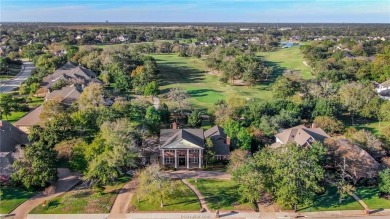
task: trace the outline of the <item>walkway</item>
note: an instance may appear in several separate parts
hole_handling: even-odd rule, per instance
[[[366,212],[370,212],[370,211],[369,207],[365,204],[363,200],[358,197],[355,193],[351,192],[351,194],[350,194],[355,200],[359,202],[360,205],[364,208]]]
[[[225,179],[231,179],[231,175],[225,172],[217,171],[204,171],[182,170],[178,170],[176,171],[167,172],[171,175],[172,178],[178,177],[177,178],[187,179],[190,178],[206,178]]]
[[[202,210],[203,209],[205,209],[209,214],[210,212],[210,211],[207,206],[205,199],[198,189],[191,184],[185,179],[181,179],[183,183],[187,185],[197,196],[200,202]]]
[[[0,93],[3,93],[10,92],[19,87],[21,84],[23,82],[29,78],[31,74],[31,71],[35,68],[32,62],[27,62],[23,61],[23,64],[21,72],[13,78],[9,80],[2,80],[0,83]]]
[[[11,214],[15,214],[14,219],[25,219],[27,218],[27,214],[37,206],[41,204],[46,200],[48,200],[58,196],[69,190],[75,186],[76,184],[80,182],[79,176],[76,174],[69,171],[69,169],[65,168],[59,168],[58,171],[58,175],[59,179],[54,185],[56,189],[54,194],[49,196],[46,196],[41,193],[38,195],[28,200],[19,206],[13,211],[12,210]]]
[[[137,182],[136,180],[132,180],[123,186],[116,198],[112,207],[110,211],[110,215],[107,217],[111,219],[116,218],[126,218],[126,214],[130,203],[133,196],[133,192],[136,188]]]

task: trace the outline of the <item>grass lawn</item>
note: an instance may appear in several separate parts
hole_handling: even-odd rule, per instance
[[[197,179],[195,183],[195,179],[190,179],[189,182],[197,188],[202,194],[205,198],[208,208],[214,210],[254,210],[252,204],[248,203],[240,204],[239,201],[240,197],[238,191],[238,185],[234,181],[230,180],[208,179]]]
[[[18,206],[30,198],[37,194],[37,192],[32,191],[28,191],[24,189],[19,187],[5,186],[1,186],[0,189],[2,192],[2,194],[0,198],[0,214],[5,214],[9,213],[15,209]]]
[[[11,112],[11,115],[10,115],[6,117],[7,116],[2,116],[2,119],[11,123],[13,123],[17,121],[29,112],[23,112],[19,111],[17,112]]]
[[[220,99],[226,99],[227,96],[234,94],[256,101],[263,101],[272,99],[272,93],[270,90],[268,85],[263,84],[252,87],[240,86],[233,86],[220,82],[217,75],[206,73],[206,68],[204,60],[192,57],[178,57],[177,54],[160,54],[156,55],[151,55],[156,59],[160,73],[161,94],[169,91],[170,88],[178,87],[187,90],[190,96],[190,103],[196,107],[201,108],[211,108],[216,101]]]
[[[298,46],[292,46],[294,47],[280,49],[274,52],[261,52],[256,54],[260,56],[266,61],[267,64],[272,66],[276,66],[277,73],[282,74],[284,70],[288,69],[293,70],[300,70],[303,78],[308,79],[313,78],[313,76],[309,67],[305,66],[303,63],[304,60],[303,55],[300,51]]]
[[[337,192],[337,188],[335,187],[328,187],[325,193],[325,194],[315,197],[315,200],[313,205],[309,206],[304,206],[306,207],[299,206],[299,210],[300,212],[321,211],[326,211],[347,210],[363,210],[363,207],[351,196],[349,196],[343,200],[341,204],[339,204],[339,195]]]
[[[383,135],[382,131],[385,127],[389,127],[390,126],[390,122],[368,122],[366,123],[362,123],[354,126],[355,128],[360,129],[365,129],[372,132],[373,134],[378,136]]]
[[[157,198],[152,201],[146,200],[142,200],[138,202],[137,196],[135,193],[131,202],[131,211],[159,211],[157,212],[166,211],[195,211],[199,212],[201,208],[199,201],[195,193],[183,183],[181,181],[179,190],[184,192],[179,192],[171,197],[165,199],[163,208],[160,207],[160,203]]]
[[[380,192],[378,188],[376,187],[361,187],[356,190],[356,195],[362,199],[369,207],[371,209],[380,209],[378,208],[389,209],[390,207],[390,200],[383,198],[379,196]]]
[[[99,193],[93,190],[93,189],[77,187],[75,190],[72,190],[58,197],[51,199],[48,205],[43,207],[44,206],[40,205],[32,210],[29,214],[76,214],[83,213],[87,214],[100,213],[109,213],[112,205],[119,191],[130,178],[128,177],[123,177],[119,182],[114,185],[105,186],[104,192]]]

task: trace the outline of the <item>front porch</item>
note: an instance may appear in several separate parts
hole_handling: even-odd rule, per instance
[[[162,162],[161,160],[162,165],[167,166],[173,167],[177,169],[186,169],[201,168],[203,162],[202,149],[162,149],[161,153]]]

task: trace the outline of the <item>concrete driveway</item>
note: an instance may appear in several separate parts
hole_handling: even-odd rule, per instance
[[[21,83],[28,79],[30,77],[31,73],[31,72],[35,67],[32,62],[27,62],[23,61],[22,71],[12,79],[6,80],[1,80],[0,83],[0,93],[5,93],[10,92],[19,87],[20,87]]]

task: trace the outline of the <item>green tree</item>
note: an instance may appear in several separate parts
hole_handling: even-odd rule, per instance
[[[158,85],[156,81],[153,81],[147,84],[146,85],[144,91],[144,95],[147,96],[157,96],[159,93],[159,89]]]
[[[13,106],[13,102],[12,95],[10,94],[0,94],[0,118],[4,117],[5,116],[7,120],[8,118],[8,116],[11,115],[12,110]]]
[[[386,101],[381,105],[378,115],[380,121],[390,121],[390,101]]]
[[[77,102],[78,104],[79,110],[84,110],[89,108],[94,109],[104,106],[105,102],[103,96],[104,94],[102,85],[97,83],[91,83],[84,89],[80,96],[80,97]]]
[[[56,152],[49,146],[44,142],[38,141],[24,148],[22,153],[23,155],[13,163],[14,172],[11,176],[12,181],[20,183],[25,187],[29,189],[32,188],[41,188],[45,186],[48,182],[57,179],[57,170],[55,165],[57,156]]]
[[[190,125],[192,127],[198,127],[200,126],[202,121],[201,118],[201,112],[197,109],[193,111],[188,117],[188,125]]]
[[[344,124],[340,121],[331,117],[325,116],[319,116],[314,119],[314,123],[319,127],[323,129],[325,132],[330,133],[341,133],[344,129]]]
[[[247,159],[249,156],[249,154],[247,150],[239,149],[237,149],[232,152],[231,153],[229,157],[229,163],[227,167],[227,172],[231,174],[232,174],[243,165],[245,164]]]
[[[386,194],[390,194],[390,169],[388,168],[385,169],[380,172],[379,173],[379,188],[381,192]]]
[[[206,145],[204,157],[205,165],[205,167],[207,167],[215,162],[215,157],[214,146],[212,141],[211,138],[206,138]]]

